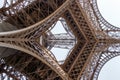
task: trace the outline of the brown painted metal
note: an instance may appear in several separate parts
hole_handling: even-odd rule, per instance
[[[0,79],[3,80],[7,80],[11,79],[18,80],[94,80],[92,79],[97,80],[99,73],[101,69],[107,61],[114,57],[119,55],[120,37],[119,35],[114,33],[119,33],[120,29],[111,25],[106,21],[104,19],[99,12],[98,8],[97,7],[96,0],[30,0],[32,1],[26,0],[19,0],[15,3],[12,2],[16,0],[11,0],[11,3],[13,3],[8,6],[7,0],[3,0],[5,1],[4,6],[0,8],[0,19],[1,23],[8,23],[12,25],[17,29],[19,30],[14,30],[10,31],[10,30],[0,32],[0,51],[1,49],[0,58]],[[51,42],[48,41],[47,38],[52,38],[50,39],[54,40],[53,36],[58,36],[58,39],[62,42],[60,43],[55,44],[57,45],[61,48],[62,44],[65,45],[65,41],[64,43],[62,39],[73,39],[71,38],[63,37],[66,34],[54,35],[47,35],[51,30],[53,27],[53,25],[62,17],[65,21],[69,28],[68,33],[72,32],[75,37],[76,41],[76,43],[72,50],[64,61],[63,65],[59,63],[54,55],[50,50],[50,49],[54,47],[54,43],[49,50],[47,47]],[[11,54],[6,54],[9,53],[10,49],[14,52]],[[42,43],[39,43],[41,39]],[[70,43],[69,41],[66,42]],[[63,38],[61,38],[62,35]]]

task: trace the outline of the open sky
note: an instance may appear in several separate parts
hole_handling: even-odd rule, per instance
[[[115,26],[120,27],[120,0],[97,0],[98,6],[99,9],[103,17],[109,22]]]

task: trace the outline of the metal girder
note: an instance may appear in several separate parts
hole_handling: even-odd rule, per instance
[[[60,75],[62,79],[66,80],[70,80],[69,76],[65,73],[65,72],[56,61],[51,55],[51,53],[46,49],[42,46],[36,42],[36,38],[39,38],[42,34],[43,33],[57,20],[66,9],[66,7],[72,2],[68,0],[66,0],[65,3],[64,3],[53,13],[42,21],[39,22],[29,27],[19,30],[8,32],[4,32],[0,33],[0,45],[6,47],[14,48],[18,50],[22,51],[31,55],[35,57],[40,60],[47,65],[54,71],[59,75]]]
[[[60,79],[67,80],[90,80],[97,79],[98,76],[101,69],[106,62],[112,58],[118,55],[119,55],[119,42],[120,44],[119,36],[118,34],[120,30],[119,28],[113,26],[106,21],[104,19],[101,15],[97,7],[96,0],[62,0],[60,3],[60,0],[31,0],[31,2],[28,0],[16,0],[18,1],[11,0],[11,2],[4,0],[5,2],[3,6],[0,10],[0,18],[1,22],[4,21],[9,23],[13,25],[14,26],[18,27],[19,30],[6,32],[1,32],[0,35],[0,46],[11,48],[25,52],[25,54],[18,55],[12,54],[7,56],[1,57],[0,58],[1,59],[0,64],[0,71],[1,79],[4,79],[7,74],[9,77],[8,79],[12,78],[17,80],[17,79],[21,78],[26,75],[26,80],[34,80],[38,79],[49,80],[62,80]],[[64,18],[68,26],[65,26],[64,21],[60,21],[63,23],[64,27],[67,32],[67,34],[71,34],[71,31],[75,37],[77,41],[74,47],[69,55],[66,59],[63,64],[59,65],[56,59],[52,53],[43,45],[39,41],[41,36],[47,36],[44,34],[48,34],[47,39],[48,38],[52,40],[58,39],[62,41],[56,41],[56,45],[60,45],[58,46],[61,47],[65,45],[71,45],[69,40],[72,39],[70,36],[66,36],[65,34],[61,34],[57,35],[52,34],[48,35],[49,32],[53,27],[53,26],[60,17]],[[26,62],[22,62],[28,57],[28,54],[31,55],[31,58],[27,59]],[[62,39],[66,39],[67,41],[68,42],[63,42]],[[33,67],[33,64],[37,65]],[[16,65],[17,61],[18,59],[18,65],[17,63]],[[21,65],[23,67],[20,67],[20,63]],[[54,43],[51,45],[55,45]],[[50,43],[49,40],[48,43]],[[22,75],[22,77],[19,76]],[[22,28],[24,29],[19,29]]]

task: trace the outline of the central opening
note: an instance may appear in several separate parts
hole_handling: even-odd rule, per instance
[[[64,63],[64,61],[70,53],[75,45],[76,43],[76,39],[70,28],[67,24],[64,18],[60,17],[50,28],[43,38],[44,41],[42,41],[46,43],[43,43],[47,45],[45,45],[48,50],[51,51],[51,52],[55,57],[59,63],[60,64]]]

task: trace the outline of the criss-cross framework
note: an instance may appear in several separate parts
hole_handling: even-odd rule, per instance
[[[119,32],[120,34],[120,29],[112,25],[105,20],[100,13],[97,4],[97,0],[4,0],[0,8],[0,79],[3,80],[97,80],[99,73],[101,69],[107,61],[114,57],[119,55],[120,39]],[[64,61],[60,64],[53,52],[52,53],[51,49],[56,47],[62,49],[70,49]],[[67,33],[63,33],[55,34],[51,31],[59,20],[62,24],[63,27]]]

